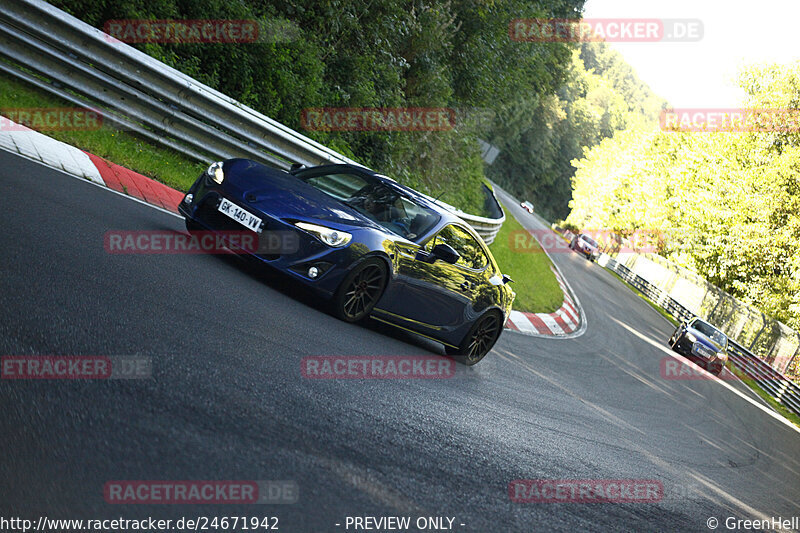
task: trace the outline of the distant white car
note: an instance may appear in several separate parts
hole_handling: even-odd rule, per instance
[[[527,210],[531,215],[534,211],[534,207],[532,203],[528,201],[520,202],[520,206]]]

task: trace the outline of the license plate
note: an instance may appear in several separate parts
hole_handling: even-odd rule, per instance
[[[226,199],[222,199],[217,210],[248,228],[256,232],[261,232],[262,219],[239,207]]]
[[[699,344],[695,344],[692,348],[692,352],[696,355],[708,360],[713,358],[716,354],[711,350],[704,346]]]

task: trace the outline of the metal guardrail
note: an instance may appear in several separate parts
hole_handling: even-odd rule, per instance
[[[501,218],[494,219],[467,214],[453,206],[435,199],[435,203],[454,213],[471,226],[482,238],[487,245],[492,243],[505,221],[506,216],[492,190],[490,194],[500,210],[503,214]]]
[[[0,59],[0,73],[16,77],[76,105],[99,109],[105,123],[133,132],[149,141],[171,149],[200,162],[237,157],[249,158],[277,168],[288,169],[293,162],[311,166],[326,163],[346,163],[362,165],[332,150],[172,68],[41,0],[4,0],[0,5]],[[492,219],[466,214],[444,204],[471,225],[487,243],[491,242],[505,219]]]
[[[728,357],[735,367],[757,383],[760,388],[781,404],[800,416],[800,387],[789,378],[776,370],[770,365],[741,345],[733,340],[729,339]],[[639,276],[606,254],[601,263],[615,273],[677,319],[684,321],[694,318],[694,314],[663,291]]]

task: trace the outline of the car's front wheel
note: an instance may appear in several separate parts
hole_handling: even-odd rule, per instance
[[[446,347],[446,352],[450,355],[457,361],[467,366],[471,366],[479,362],[489,352],[496,342],[502,331],[502,315],[498,312],[493,310],[486,313],[477,320],[470,329],[458,348]]]
[[[333,310],[337,317],[348,322],[357,322],[366,318],[380,299],[387,282],[387,270],[384,262],[378,259],[368,259],[357,266],[347,275],[339,287],[333,301]]]

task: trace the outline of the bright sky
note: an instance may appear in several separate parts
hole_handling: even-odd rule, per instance
[[[675,108],[729,108],[741,105],[744,95],[736,86],[736,74],[740,65],[756,62],[788,62],[800,60],[797,23],[800,18],[800,0],[759,0],[755,2],[742,2],[717,0],[587,0],[583,18],[644,18],[699,19],[703,22],[704,36],[698,42],[670,42],[610,43],[636,70],[640,78]]]

